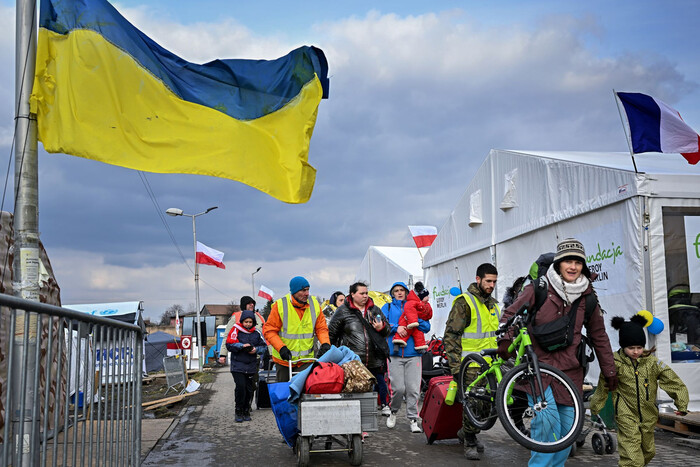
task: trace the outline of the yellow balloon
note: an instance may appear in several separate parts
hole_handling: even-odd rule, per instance
[[[647,310],[642,310],[637,313],[637,314],[642,316],[646,319],[647,323],[644,327],[647,327],[651,325],[653,321],[653,317],[652,313]]]

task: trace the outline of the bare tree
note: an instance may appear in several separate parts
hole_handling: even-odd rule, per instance
[[[183,307],[179,304],[173,304],[165,310],[162,314],[160,318],[159,325],[166,326],[170,324],[171,318],[175,317],[176,313],[182,315],[184,311]]]

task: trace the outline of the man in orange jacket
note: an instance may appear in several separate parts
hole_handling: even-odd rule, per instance
[[[298,361],[292,365],[300,371],[313,362],[304,362],[300,360],[314,357],[314,336],[321,345],[318,357],[326,352],[330,347],[329,335],[325,317],[316,298],[310,295],[310,284],[304,277],[296,276],[290,280],[290,293],[279,299],[273,304],[267,320],[263,327],[263,334],[266,340],[272,347],[271,354],[276,366],[278,383],[290,380],[289,367],[289,360]]]

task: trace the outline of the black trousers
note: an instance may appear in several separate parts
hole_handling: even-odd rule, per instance
[[[255,387],[254,384],[254,376],[257,374],[248,374],[240,372],[231,372],[235,383],[235,389],[234,393],[235,397],[235,410],[236,414],[243,414],[249,412]]]

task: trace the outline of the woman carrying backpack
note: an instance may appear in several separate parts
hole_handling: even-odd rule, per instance
[[[538,359],[563,371],[582,393],[584,367],[579,358],[578,348],[582,338],[582,329],[585,323],[587,335],[598,359],[602,374],[610,391],[616,390],[618,382],[610,343],[605,328],[604,319],[593,290],[592,283],[593,276],[587,266],[583,243],[569,237],[558,244],[553,264],[547,269],[546,274],[536,282],[528,284],[518,296],[514,303],[505,310],[500,323],[504,323],[525,304],[529,304],[529,311],[535,310],[534,320],[528,327]],[[552,344],[549,351],[542,345],[545,341],[543,336],[538,342],[536,329],[543,325],[561,319],[568,319],[575,315],[572,336],[564,336],[564,341],[555,350]],[[529,466],[563,466],[568,457],[570,448],[554,453],[541,453],[532,451]],[[498,355],[504,358],[509,358],[508,348],[512,341],[513,336],[507,333],[500,338],[498,344]],[[558,408],[562,424],[571,419],[570,412],[574,409],[559,403]],[[590,316],[586,316],[586,301],[596,299],[595,308]],[[546,296],[536,292],[536,287],[545,287]],[[535,305],[537,296],[544,298],[538,309]],[[533,430],[536,422],[536,417],[533,421]],[[577,310],[572,310],[574,303]]]

